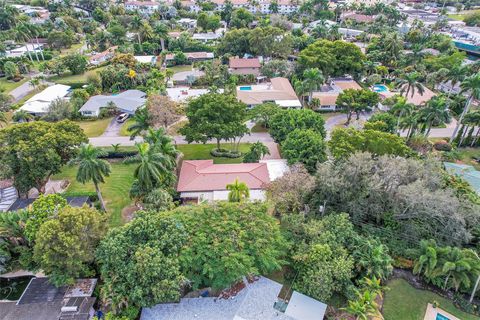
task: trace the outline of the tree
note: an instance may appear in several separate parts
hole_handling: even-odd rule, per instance
[[[355,261],[355,266],[360,278],[377,278],[382,281],[387,280],[393,271],[393,259],[389,256],[387,247],[375,239],[369,239],[363,240],[363,238],[354,251],[352,255]]]
[[[185,227],[172,217],[161,216],[157,214],[143,214],[122,227],[112,229],[101,242],[96,251],[96,258],[104,284],[101,294],[102,298],[111,303],[114,311],[118,311],[129,306],[144,307],[152,306],[158,303],[176,301],[180,298],[180,290],[186,279],[180,271],[179,253],[186,243],[186,232]]]
[[[180,119],[182,111],[180,107],[173,101],[169,97],[154,94],[156,95],[150,95],[147,100],[147,107],[148,113],[150,117],[150,123],[156,127],[160,126],[166,129],[171,125]]]
[[[10,61],[6,61],[4,65],[3,66],[4,72],[7,79],[16,79],[19,75],[19,71],[17,66],[14,62]]]
[[[345,74],[355,75],[361,72],[365,58],[365,57],[359,48],[354,44],[339,40],[335,41],[323,40],[318,40],[301,51],[299,57],[299,64],[305,68],[319,68],[325,77],[332,76],[342,76]]]
[[[449,111],[447,102],[444,98],[440,97],[434,97],[426,103],[425,109],[424,107],[420,112],[424,118],[426,126],[426,130],[425,135],[428,137],[433,124],[440,124],[447,123],[451,121],[451,116]]]
[[[251,274],[266,274],[280,269],[283,262],[281,258],[285,255],[286,244],[276,220],[268,214],[266,204],[259,202],[245,202],[239,203],[219,202],[211,205],[205,204],[194,206],[183,206],[169,212],[161,213],[162,216],[175,218],[178,223],[185,228],[188,235],[188,244],[184,246],[180,254],[182,272],[191,282],[193,289],[211,286],[215,289],[221,289],[226,288],[238,282],[245,276]]]
[[[232,95],[228,95],[216,93],[208,93],[190,101],[186,109],[186,114],[189,121],[184,127],[180,129],[180,133],[184,135],[188,143],[195,141],[205,143],[211,139],[217,140],[217,149],[220,149],[220,140],[234,140],[243,136],[248,130],[244,123],[247,117],[246,105],[238,100]]]
[[[10,111],[12,102],[13,101],[13,97],[5,92],[4,93],[4,89],[0,88],[0,112],[6,112]]]
[[[252,144],[251,144],[249,152],[244,155],[243,162],[246,163],[253,163],[257,162],[261,159],[266,155],[270,155],[270,153],[269,148],[259,141],[256,142]]]
[[[309,95],[308,100],[310,104],[312,100],[313,91],[319,89],[317,88],[321,87],[325,80],[321,71],[317,68],[308,68],[310,69],[306,69],[303,73],[303,85],[308,91]]]
[[[89,144],[82,144],[76,157],[69,162],[72,164],[78,164],[78,169],[76,179],[80,183],[84,184],[91,181],[94,185],[99,200],[103,211],[106,211],[106,207],[99,187],[99,183],[105,183],[104,177],[108,177],[111,171],[110,164],[105,160],[98,158],[106,155],[106,152]]]
[[[365,129],[370,129],[391,133],[396,133],[396,128],[397,120],[393,114],[389,113],[383,112],[381,113],[376,113],[371,116],[367,121],[365,124]],[[374,124],[377,123],[377,126],[372,127],[368,127]]]
[[[280,28],[270,27],[261,27],[257,28],[249,33],[249,52],[254,54],[268,57],[285,58],[291,53],[292,49],[293,41],[290,35],[284,33],[286,32]]]
[[[349,300],[347,308],[344,309],[349,313],[356,316],[356,320],[367,320],[371,317],[376,318],[383,319],[378,305],[375,301],[377,294],[368,290],[357,291],[356,292],[356,300]]]
[[[477,11],[466,15],[463,20],[468,26],[476,26],[480,25],[480,13]]]
[[[124,163],[138,163],[138,165],[134,171],[134,177],[136,180],[134,183],[134,187],[139,189],[136,193],[143,195],[154,190],[155,189],[162,186],[169,186],[175,178],[173,171],[175,164],[175,159],[164,153],[158,148],[147,143],[136,143],[138,154],[132,157],[125,159]]]
[[[232,28],[246,28],[254,20],[254,16],[247,10],[244,8],[240,8],[234,10],[231,15],[231,18],[229,26]]]
[[[164,189],[157,188],[150,192],[144,197],[143,202],[147,210],[151,210],[159,212],[173,209],[174,205],[172,196]]]
[[[82,55],[77,53],[73,53],[75,54],[70,54],[63,57],[62,58],[62,62],[65,67],[74,75],[81,74],[85,72],[88,62],[85,56]]]
[[[261,104],[260,104],[253,107],[249,112],[251,119],[262,124],[263,126],[268,128],[269,126],[269,122],[272,116],[278,112],[282,109],[276,104],[272,102],[266,102]]]
[[[247,185],[243,182],[238,181],[238,179],[234,179],[236,180],[232,183],[226,185],[226,189],[229,190],[228,199],[229,202],[241,202],[250,197],[249,189]]]
[[[262,65],[261,69],[261,73],[268,78],[281,77],[289,78],[293,75],[294,67],[293,63],[286,60],[275,59],[267,62]]]
[[[304,208],[305,200],[312,190],[314,186],[314,177],[310,175],[303,165],[297,164],[290,167],[290,171],[286,173],[281,177],[271,182],[267,185],[266,189],[267,199],[275,205],[275,211],[282,215],[300,213]]]
[[[202,12],[198,15],[197,20],[197,26],[201,28],[205,31],[209,31],[210,30],[214,31],[219,28],[220,24],[220,16],[219,16],[215,14],[209,14],[205,12]]]
[[[144,132],[150,128],[151,124],[151,117],[148,108],[140,108],[142,109],[137,109],[133,117],[134,123],[129,126],[127,130],[130,132],[130,140],[132,140],[137,136],[141,135]]]
[[[70,101],[61,98],[57,98],[49,104],[46,114],[42,118],[43,120],[51,122],[55,122],[63,120],[70,119],[73,113],[73,108]]]
[[[423,95],[424,91],[424,85],[419,81],[420,75],[421,77],[420,73],[416,72],[412,72],[410,73],[404,74],[401,78],[397,79],[398,86],[401,90],[401,95],[405,94],[405,97],[407,97],[410,92],[412,98],[415,94],[415,90],[416,91],[421,95]]]
[[[13,114],[12,119],[15,122],[27,122],[34,119],[34,117],[29,113],[24,110],[19,110]]]
[[[155,23],[154,29],[153,29],[155,33],[160,39],[161,46],[162,52],[165,51],[165,39],[167,38],[168,34],[168,28],[164,23],[160,22],[159,21],[156,25]]]
[[[296,129],[288,134],[286,138],[282,143],[282,154],[287,160],[289,165],[297,163],[302,163],[309,172],[314,173],[317,163],[327,161],[327,156],[325,150],[325,146],[322,135],[310,129]]]
[[[478,73],[465,79],[461,84],[462,92],[465,93],[469,93],[469,97],[461,114],[457,122],[457,124],[452,134],[450,141],[452,141],[456,136],[463,119],[468,112],[471,105],[474,99],[480,99],[480,74]]]
[[[404,97],[397,95],[396,100],[393,105],[390,109],[390,111],[392,114],[397,116],[396,131],[399,132],[400,128],[400,123],[403,117],[407,115],[407,117],[411,115],[415,109],[415,107],[413,104],[407,103],[407,99]]]
[[[338,95],[336,100],[336,104],[341,107],[343,112],[347,113],[347,119],[346,126],[350,123],[352,114],[356,112],[357,119],[358,121],[361,112],[370,110],[375,107],[378,103],[379,97],[378,93],[365,89],[358,90],[354,89],[347,89]]]
[[[387,154],[401,156],[405,156],[409,154],[410,150],[406,145],[404,140],[396,135],[384,132],[372,130],[365,130],[361,131],[353,128],[348,128],[346,129],[336,129],[332,132],[330,141],[328,142],[331,153],[336,158],[347,158],[356,152],[369,152],[376,156],[384,155]]]
[[[306,109],[290,109],[288,110],[282,110],[271,117],[269,122],[270,124],[270,133],[271,135],[277,143],[282,143],[286,138],[288,134],[296,129],[310,129],[321,135],[323,138],[326,135],[324,127],[325,122],[322,116],[312,110]]]
[[[91,275],[93,271],[90,267],[94,260],[94,252],[104,232],[107,221],[107,216],[103,215],[94,209],[85,207],[81,208],[75,208],[65,207],[58,212],[58,215],[42,224],[37,235],[34,250],[34,259],[49,278],[52,283],[57,286],[74,283],[77,278]]]
[[[67,120],[55,123],[42,122],[42,121],[18,124],[0,131],[0,154],[1,162],[5,164],[10,170],[13,176],[15,186],[20,193],[25,194],[34,186],[41,193],[45,193],[45,186],[51,175],[60,172],[62,166],[66,164],[75,154],[77,149],[80,145],[88,140],[82,129],[77,125]]]

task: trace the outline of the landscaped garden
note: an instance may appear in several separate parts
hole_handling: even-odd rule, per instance
[[[478,320],[478,317],[466,313],[457,309],[450,300],[448,300],[430,291],[419,290],[414,288],[406,281],[402,279],[397,279],[390,281],[387,285],[389,289],[386,293],[383,306],[383,315],[386,320],[423,320],[428,303],[438,302],[440,308],[463,320]]]
[[[67,74],[69,73],[59,76],[55,76],[49,79],[49,80],[60,84],[71,85],[82,85],[87,83],[87,80],[89,76],[93,76],[97,74],[97,72],[101,71],[104,67],[100,67],[98,68],[92,69],[85,72],[81,74],[73,75]]]

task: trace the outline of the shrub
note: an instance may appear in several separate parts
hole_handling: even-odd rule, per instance
[[[446,141],[442,140],[434,143],[434,149],[438,151],[444,151],[448,152],[452,150],[452,146]]]
[[[431,151],[432,147],[432,143],[428,140],[428,138],[422,135],[416,135],[411,138],[411,139],[407,141],[407,145],[412,149],[417,152],[424,155]]]
[[[225,149],[219,149],[215,148],[210,151],[210,154],[214,157],[219,157],[234,158],[238,158],[242,156],[242,153],[240,152],[236,152]]]

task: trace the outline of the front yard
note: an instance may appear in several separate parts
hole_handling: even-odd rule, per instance
[[[70,85],[74,85],[78,86],[86,84],[89,76],[93,76],[97,74],[97,72],[101,71],[104,67],[101,67],[90,70],[89,70],[82,74],[76,75],[71,75],[68,73],[65,74],[60,76],[56,76],[49,78],[50,81],[61,84]]]
[[[0,80],[0,89],[6,90],[5,91],[7,94],[24,83],[28,80],[27,78],[23,78],[23,79],[17,82],[7,80],[5,77],[1,77]]]
[[[386,293],[383,308],[383,315],[386,320],[423,320],[427,308],[427,304],[437,300],[440,308],[463,320],[478,320],[479,318],[461,311],[454,306],[452,302],[430,291],[419,290],[414,288],[406,281],[402,279],[396,279],[389,282],[387,285],[389,289]]]
[[[105,119],[91,120],[75,121],[75,123],[79,125],[83,130],[87,136],[88,137],[97,137],[102,135],[108,126],[112,119],[113,118],[103,118]]]

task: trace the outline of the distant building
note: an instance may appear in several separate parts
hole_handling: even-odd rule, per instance
[[[251,58],[247,59],[235,57],[231,57],[229,60],[229,71],[231,74],[242,75],[246,75],[251,74],[257,76],[260,74],[260,69],[261,65],[258,58]]]
[[[92,295],[98,279],[78,279],[74,285],[67,287],[56,287],[48,282],[48,278],[32,278],[22,295],[18,301],[0,303],[0,320],[90,320],[94,315],[95,311],[93,307],[96,300]]]
[[[55,85],[48,87],[41,92],[28,99],[20,109],[35,116],[41,116],[46,114],[50,105],[54,100],[59,99],[66,99],[67,95],[70,93],[71,87],[66,85],[59,84],[55,84]]]
[[[109,103],[113,103],[117,109],[124,113],[129,113],[127,114],[133,115],[136,110],[144,106],[146,102],[146,93],[142,91],[138,90],[128,90],[121,93],[114,95],[99,95],[93,96],[81,107],[79,111],[83,116],[92,117],[96,117],[100,115],[101,109],[107,107]]]
[[[198,97],[209,92],[209,90],[207,89],[192,89],[188,87],[176,87],[174,88],[167,88],[167,94],[169,98],[173,101],[181,103],[188,101],[188,99],[190,99]],[[223,89],[219,89],[218,92],[220,93],[224,93]]]
[[[214,59],[214,53],[210,52],[186,52],[188,53],[184,53],[186,57],[189,62],[195,62],[209,60]],[[165,56],[165,62],[168,63],[172,63],[175,59],[175,54],[171,53],[170,53]]]
[[[267,102],[273,102],[284,108],[301,108],[302,106],[295,92],[288,79],[280,77],[270,79],[270,83],[263,84],[239,86],[236,91],[238,100],[242,101],[250,107]]]
[[[252,13],[257,13],[268,14],[273,13],[270,6],[272,2],[271,0],[260,0],[257,5],[252,5],[251,1],[245,0],[231,0],[232,5],[235,9],[240,8],[244,8]],[[278,8],[278,14],[289,14],[295,12],[299,9],[300,4],[293,1],[287,0],[277,0]],[[225,0],[213,0],[212,2],[217,5],[217,10],[223,10],[225,6]]]
[[[129,1],[125,2],[125,9],[128,11],[137,11],[144,15],[150,15],[154,13],[159,8],[160,4],[159,2],[149,1]]]
[[[8,50],[5,52],[5,56],[8,57],[12,57],[12,58],[25,56],[30,57],[30,56],[35,59],[36,54],[40,56],[41,53],[40,53],[43,49],[44,44],[38,43],[40,44],[34,43],[29,43],[22,46]]]
[[[91,65],[98,65],[106,62],[113,58],[115,55],[115,50],[119,47],[115,46],[114,46],[102,52],[92,55],[88,58]]]
[[[134,56],[135,60],[140,63],[155,65],[157,61],[157,56],[151,55],[148,55],[144,56]]]

